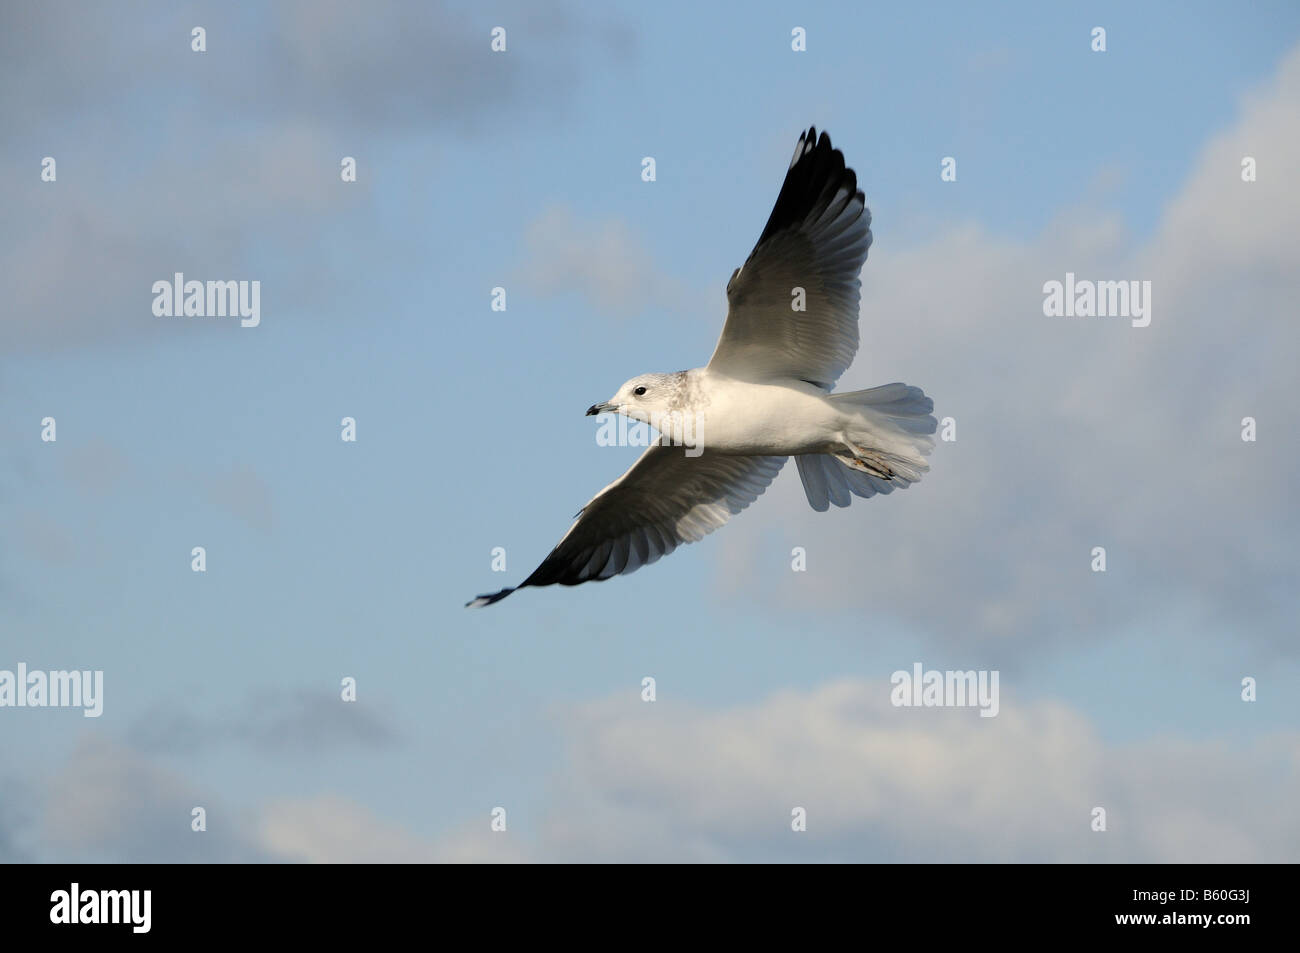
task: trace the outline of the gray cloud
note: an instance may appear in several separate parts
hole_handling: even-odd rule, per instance
[[[67,448],[61,459],[63,474],[85,496],[101,500],[118,487],[131,473],[130,460],[120,448],[97,437],[92,437],[84,445],[75,445]]]
[[[17,776],[7,774],[0,777],[0,788],[4,793],[4,798],[0,802],[0,864],[32,862],[36,859],[29,846],[38,841],[39,835],[31,814],[32,805],[37,801],[26,780]]]
[[[0,104],[9,124],[0,163],[8,221],[21,225],[0,236],[0,278],[10,298],[0,325],[0,349],[15,351],[85,347],[194,328],[152,316],[150,287],[178,271],[194,278],[268,280],[266,247],[310,250],[278,264],[268,308],[290,301],[302,309],[349,300],[349,286],[339,279],[315,239],[327,228],[365,232],[373,217],[366,174],[346,190],[338,187],[340,156],[376,154],[386,137],[401,137],[406,155],[430,153],[430,137],[490,136],[507,118],[512,128],[561,116],[578,82],[580,68],[599,67],[601,51],[625,55],[629,34],[614,20],[569,17],[562,5],[511,4],[496,10],[501,22],[481,20],[448,4],[379,3],[362,6],[332,1],[283,3],[255,11],[218,6],[196,11],[148,5],[75,3],[6,6],[0,14]],[[489,31],[498,24],[509,29],[509,52],[492,54]],[[190,29],[199,24],[208,30],[208,53],[190,51]],[[39,181],[40,160],[49,154],[59,163],[57,183]],[[212,333],[213,322],[198,322],[197,333]]]
[[[204,716],[181,704],[162,702],[133,722],[127,730],[127,740],[134,749],[146,754],[191,754],[225,744],[243,745],[266,754],[293,754],[307,756],[346,747],[369,749],[388,748],[399,741],[399,734],[386,715],[358,702],[343,702],[335,692],[301,689],[289,691],[262,690],[250,693],[231,709]]]
[[[25,557],[30,557],[51,566],[67,566],[76,562],[79,554],[77,538],[72,529],[41,509],[25,509],[18,513],[7,528],[17,551]]]
[[[48,792],[42,817],[41,860],[109,861],[121,863],[175,862],[188,863],[241,863],[270,861],[279,859],[257,843],[255,817],[227,807],[217,792],[199,788],[131,749],[100,738],[87,738],[78,746],[59,773],[48,780]],[[191,829],[193,808],[202,806],[207,814],[207,830],[199,833]]]
[[[305,121],[354,130],[409,129],[448,125],[468,131],[499,119],[504,111],[536,122],[563,105],[579,79],[574,63],[594,54],[622,60],[635,48],[631,31],[614,18],[588,14],[576,18],[563,3],[497,5],[487,19],[445,2],[411,4],[395,0],[377,0],[362,7],[340,0],[290,0],[257,11],[221,5],[182,9],[152,3],[57,2],[6,6],[0,16],[0,104],[20,128],[70,114],[83,119],[90,110],[108,110],[145,91],[165,91],[159,103],[167,111],[198,109],[218,120],[228,117]],[[498,25],[508,29],[508,52],[497,55],[490,50],[490,30]],[[202,26],[207,32],[207,52],[191,51],[191,29]]]
[[[256,530],[269,533],[274,523],[274,512],[271,489],[252,466],[244,465],[208,478],[206,491],[208,499]]]

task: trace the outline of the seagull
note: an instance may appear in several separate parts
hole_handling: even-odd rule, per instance
[[[929,469],[924,457],[933,449],[933,401],[919,388],[898,382],[854,392],[831,393],[835,382],[850,365],[859,347],[860,274],[872,241],[871,216],[855,174],[826,134],[811,127],[800,137],[774,207],[753,251],[727,283],[728,311],[720,338],[707,366],[679,372],[642,374],[625,382],[610,400],[592,405],[586,415],[620,414],[655,427],[660,434],[628,471],[592,498],[545,560],[520,585],[479,596],[465,605],[475,607],[496,603],[520,588],[602,581],[655,562],[681,544],[699,541],[755,501],[773,481],[789,456],[794,457],[809,504],[816,511],[908,487]]]

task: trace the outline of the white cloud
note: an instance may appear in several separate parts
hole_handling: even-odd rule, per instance
[[[371,811],[352,801],[333,796],[276,801],[263,813],[259,837],[267,849],[289,860],[317,863],[439,863],[520,862],[528,857],[518,838],[509,831],[492,832],[487,813],[478,827],[465,826],[435,842],[412,836],[409,831],[379,819]]]
[[[568,207],[552,206],[529,225],[525,233],[526,257],[517,276],[527,288],[540,295],[578,294],[600,315],[627,317],[670,307],[684,298],[683,289],[654,266],[648,253],[625,223],[616,219],[594,222],[579,222]]]
[[[566,751],[539,795],[515,796],[508,832],[492,832],[488,811],[436,837],[418,836],[354,801],[326,792],[234,808],[158,761],[113,742],[88,737],[47,785],[41,837],[28,848],[37,859],[138,861],[284,860],[323,863],[381,863],[567,861],[890,861],[1279,862],[1300,860],[1300,735],[1278,733],[1239,750],[1219,741],[1159,737],[1132,744],[1107,744],[1082,714],[1054,701],[1019,704],[1004,697],[998,717],[982,719],[974,709],[904,709],[891,706],[889,680],[839,680],[805,692],[784,691],[759,702],[715,710],[622,697],[576,706],[559,720]],[[190,810],[197,804],[208,808],[208,832],[189,831]],[[790,830],[792,808],[807,810],[807,832]],[[1095,806],[1107,810],[1107,832],[1090,829]],[[0,831],[0,842],[31,839],[16,828]]]
[[[839,680],[808,692],[782,692],[760,703],[713,712],[619,699],[578,710],[567,727],[572,744],[543,834],[540,855],[547,859],[737,860],[1086,861],[1159,862],[1292,860],[1300,856],[1300,822],[1290,807],[1300,795],[1300,736],[1275,737],[1241,752],[1216,742],[1157,739],[1134,745],[1106,745],[1082,715],[1056,702],[1004,706],[997,718],[981,719],[974,710],[892,708],[888,681]],[[807,833],[790,830],[791,809],[807,809]],[[1092,808],[1107,809],[1108,831],[1091,831]]]

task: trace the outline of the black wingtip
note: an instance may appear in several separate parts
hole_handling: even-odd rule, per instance
[[[465,608],[474,607],[482,607],[496,603],[512,593],[518,587],[509,587],[492,594],[488,594],[480,595],[465,604]]]
[[[831,141],[828,133],[824,130],[819,134],[815,125],[809,125],[807,132],[801,136],[801,141],[808,144],[818,149],[825,148],[831,148]]]
[[[783,185],[768,221],[761,234],[756,247],[778,232],[798,225],[819,208],[824,208],[842,187],[852,196],[858,193],[856,175],[846,165],[843,153],[833,147],[828,133],[823,130],[819,134],[814,124],[801,134]]]

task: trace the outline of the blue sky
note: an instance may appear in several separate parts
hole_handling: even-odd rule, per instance
[[[105,670],[105,713],[0,709],[3,850],[22,858],[639,859],[654,849],[693,859],[782,859],[788,848],[742,828],[722,835],[691,811],[699,792],[643,773],[693,735],[785,763],[727,719],[753,724],[790,692],[814,711],[846,679],[870,700],[896,668],[999,668],[1008,714],[986,734],[1012,742],[1064,706],[1098,754],[1097,787],[1151,744],[1195,750],[1126,792],[1153,814],[1189,764],[1297,785],[1294,475],[1292,373],[1296,219],[1281,173],[1298,155],[1292,96],[1300,9],[1263,3],[1245,17],[1211,4],[912,6],[746,4],[745,13],[682,4],[366,6],[302,3],[236,16],[220,5],[54,5],[5,11],[2,270],[12,294],[0,327],[0,665]],[[813,514],[789,466],[768,494],[718,534],[628,578],[570,589],[526,590],[488,611],[463,610],[468,597],[520,581],[549,550],[583,502],[627,467],[639,450],[599,447],[583,410],[635,374],[704,364],[722,325],[725,281],[759,236],[800,130],[815,122],[845,152],[872,209],[875,240],[864,274],[863,349],[844,383],[914,382],[959,422],[959,441],[937,448],[931,475],[907,493]],[[1039,311],[1043,281],[1089,270],[1108,278],[1155,277],[1159,310],[1151,329],[1054,323]],[[888,808],[835,815],[843,837],[810,845],[806,858],[982,859],[999,849],[974,833],[951,851],[897,833]],[[262,325],[152,316],[150,285],[175,273],[262,282]],[[1159,840],[1116,831],[1124,846],[1053,840],[1054,859],[1185,859],[1200,835],[1191,823]],[[1294,821],[1283,838],[1211,837],[1206,859],[1300,852]],[[634,770],[616,757],[619,724],[665,710],[665,726],[630,735],[655,748]],[[68,835],[69,785],[127,793]],[[1196,201],[1235,187],[1242,154],[1258,155],[1262,178],[1239,204]],[[342,837],[344,817],[404,845],[389,857]],[[1192,807],[1208,816],[1269,810],[1209,791]],[[1207,203],[1219,213],[1205,268],[1189,235]],[[482,834],[494,805],[508,806],[510,849]],[[207,835],[188,832],[189,805],[213,805]],[[1242,445],[1237,421],[1252,412],[1262,419],[1259,444]],[[358,679],[357,705],[337,715],[342,677]],[[1088,551],[1109,545],[1108,574],[1088,572]],[[1258,703],[1237,699],[1244,674],[1262,679]],[[638,709],[644,675],[656,677],[660,701]],[[884,762],[919,786],[927,775],[905,760]],[[808,574],[789,572],[794,545],[810,549]],[[958,158],[958,182],[939,181],[941,157]],[[507,28],[508,52],[490,53],[491,27]],[[358,159],[358,182],[339,181],[342,156]],[[978,763],[944,784],[984,784]],[[341,417],[357,419],[357,443],[339,441]],[[189,571],[194,545],[207,547],[207,573]],[[194,25],[207,28],[207,53],[189,50]],[[58,442],[39,441],[44,416],[57,418]],[[1107,52],[1090,51],[1089,30],[1107,28]],[[45,155],[57,158],[57,183],[39,181]],[[836,800],[832,774],[806,795]],[[793,26],[807,29],[808,51],[790,51]],[[507,288],[508,311],[489,309],[494,286]],[[508,572],[490,571],[495,546],[506,548]],[[619,815],[628,787],[647,804]],[[657,159],[656,182],[639,177],[645,155]],[[132,797],[158,809],[114,815]]]

